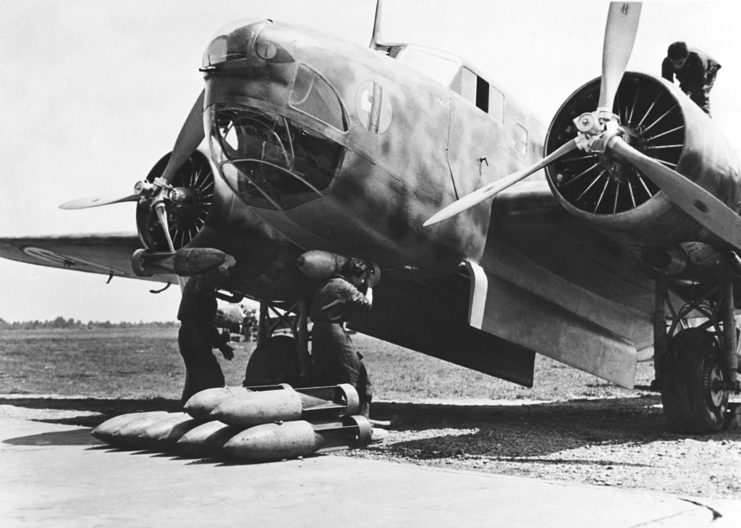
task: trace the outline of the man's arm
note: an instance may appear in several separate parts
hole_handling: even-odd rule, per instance
[[[346,282],[346,297],[353,310],[362,311],[367,311],[371,309],[373,302],[354,286],[348,282]]]
[[[670,62],[667,57],[663,59],[661,68],[662,72],[662,77],[673,83],[674,81],[674,72]]]
[[[224,358],[224,359],[228,360],[232,360],[234,357],[234,348],[228,344],[229,340],[229,332],[222,333],[221,334],[215,326],[212,329],[212,347],[219,350]]]
[[[708,57],[708,63],[706,71],[706,76],[704,88],[708,92],[713,86],[716,78],[717,72],[721,67],[719,63],[712,58]]]

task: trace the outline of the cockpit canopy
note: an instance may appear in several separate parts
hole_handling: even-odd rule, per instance
[[[461,60],[453,55],[417,45],[404,45],[395,50],[394,55],[398,61],[433,79],[445,87],[449,88],[463,97],[483,111],[488,113],[497,121],[502,122],[504,107],[504,94],[481,76],[476,73]]]
[[[327,80],[308,64],[293,58],[301,55],[300,50],[293,49],[291,37],[285,35],[286,30],[266,20],[223,30],[212,40],[204,55],[203,70],[206,75],[206,103],[205,120],[210,139],[212,156],[222,178],[247,205],[265,209],[286,210],[321,197],[339,169],[344,153],[344,147],[326,137],[348,131],[348,117],[337,93]]]
[[[256,109],[236,107],[215,107],[207,113],[207,125],[210,131],[211,150],[221,175],[236,194],[248,205],[265,209],[285,210],[324,196],[322,192],[331,182],[341,163],[344,150],[341,146],[305,128],[297,126],[284,117]]]

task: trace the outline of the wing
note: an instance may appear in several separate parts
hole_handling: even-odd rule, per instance
[[[112,276],[174,283],[178,280],[175,275],[154,275],[150,277],[137,277],[131,269],[131,254],[142,247],[138,235],[133,233],[107,233],[103,234],[0,238],[0,257],[30,264]]]
[[[638,350],[652,346],[653,284],[640,273],[633,256],[573,217],[557,203],[545,181],[538,180],[522,184],[498,196],[493,203],[491,226],[484,254],[480,262],[478,307],[472,306],[471,313],[480,315],[472,324],[503,339],[624,386],[632,386]]]
[[[491,225],[484,254],[479,263],[470,262],[453,277],[400,281],[387,276],[374,290],[374,308],[370,313],[356,315],[350,323],[353,328],[378,338],[482,372],[532,387],[535,351],[623,386],[633,386],[638,351],[652,346],[653,284],[640,273],[631,257],[607,239],[578,221],[556,201],[543,179],[521,184],[497,196],[493,203]]]

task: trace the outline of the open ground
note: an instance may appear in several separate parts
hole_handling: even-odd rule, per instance
[[[377,400],[373,410],[375,418],[392,419],[391,433],[385,444],[332,456],[351,456],[591,484],[660,491],[688,497],[741,499],[741,432],[738,427],[713,436],[678,435],[667,433],[658,395],[645,389],[652,378],[652,364],[639,364],[636,390],[625,390],[540,356],[536,363],[535,388],[524,388],[357,334],[353,339],[363,353],[372,376]],[[92,426],[111,416],[125,412],[148,409],[177,409],[184,372],[176,342],[177,329],[127,329],[0,331],[0,416],[20,416],[37,420]],[[229,386],[240,384],[253,343],[240,343],[234,361],[222,363]]]

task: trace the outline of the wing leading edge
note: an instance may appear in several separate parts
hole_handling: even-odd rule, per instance
[[[131,269],[131,254],[142,247],[138,235],[134,233],[106,233],[104,234],[66,235],[53,236],[0,238],[0,257],[20,262],[55,268],[119,277],[147,280],[158,282],[176,282],[176,275],[154,275],[150,277],[137,277]]]

